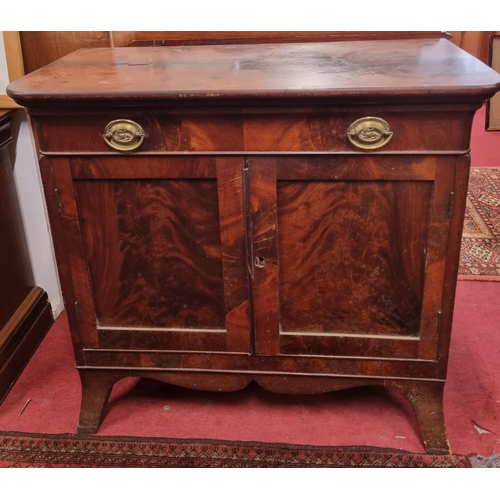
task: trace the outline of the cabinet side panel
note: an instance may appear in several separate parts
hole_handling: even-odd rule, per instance
[[[137,179],[133,180],[115,179],[94,181],[77,180],[75,185],[97,316],[99,325],[110,327],[223,328],[225,324],[224,289],[223,284],[217,186],[216,180],[198,179]]]

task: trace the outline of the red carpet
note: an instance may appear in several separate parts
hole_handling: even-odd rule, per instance
[[[486,108],[484,105],[476,114],[474,118],[471,139],[471,161],[473,167],[495,167],[500,168],[500,131],[485,131],[485,122]]]
[[[174,387],[147,380],[127,379],[116,384],[99,436],[139,436],[299,444],[325,446],[367,446],[400,449],[418,453],[424,452],[416,422],[408,402],[396,393],[388,393],[381,389],[364,388],[313,396],[288,396],[271,394],[257,387],[251,387],[236,393],[206,393]],[[459,282],[458,287],[448,380],[445,391],[445,415],[452,452],[461,455],[477,454],[488,456],[499,448],[500,388],[498,374],[500,370],[499,307],[500,282]],[[0,413],[0,430],[54,434],[75,433],[80,399],[79,379],[74,364],[66,318],[64,314],[57,321],[2,406]],[[480,434],[473,423],[492,432]],[[29,397],[30,401],[20,417],[18,414]]]
[[[310,396],[287,396],[270,394],[254,385],[234,394],[206,393],[183,389],[145,380],[127,379],[115,385],[99,436],[138,436],[189,439],[206,439],[325,446],[366,446],[407,450],[416,453],[424,453],[416,421],[408,402],[398,394],[374,388],[362,388],[330,394]],[[449,368],[449,379],[445,389],[445,416],[452,453],[462,455],[476,454],[487,456],[500,449],[500,379],[500,282],[462,282],[458,284]],[[75,433],[80,401],[79,377],[76,372],[66,318],[63,314],[56,322],[0,409],[0,430],[53,434]],[[473,166],[499,166],[499,148],[490,147],[492,143],[500,145],[500,133],[484,133],[484,109],[476,120],[475,127],[483,127],[478,136],[492,136],[486,149],[482,138],[473,140]],[[28,399],[31,400],[22,413],[18,415]]]

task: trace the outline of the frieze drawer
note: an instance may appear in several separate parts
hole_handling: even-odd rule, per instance
[[[334,152],[361,154],[371,153],[420,152],[466,152],[469,146],[467,137],[457,132],[470,125],[474,113],[458,110],[443,112],[435,107],[423,112],[410,109],[398,111],[387,111],[379,107],[349,110],[341,114],[323,110],[299,110],[293,113],[280,111],[238,109],[229,111],[225,109],[203,110],[203,113],[169,110],[147,113],[130,109],[119,109],[104,114],[94,113],[90,116],[83,114],[76,120],[70,116],[60,116],[55,119],[49,116],[38,116],[33,120],[38,133],[40,150],[45,154],[74,154],[111,153],[150,154],[204,152]],[[354,124],[374,118],[385,121],[389,126],[392,134],[391,140],[376,149],[357,147],[349,137],[349,132]],[[129,151],[120,151],[112,147],[104,137],[110,125],[118,121],[134,121],[144,130],[144,137],[139,147]]]

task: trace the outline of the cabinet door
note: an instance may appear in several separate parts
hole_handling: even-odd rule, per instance
[[[52,168],[61,201],[60,209],[72,278],[72,286],[78,311],[82,343],[84,348],[250,352],[250,339],[243,183],[243,160],[239,158],[114,156],[51,158]]]
[[[451,157],[369,155],[323,156],[296,156],[254,157],[248,161],[251,214],[253,299],[255,308],[256,352],[264,354],[282,354],[416,358],[434,359],[437,354],[450,217],[454,186],[456,159]]]

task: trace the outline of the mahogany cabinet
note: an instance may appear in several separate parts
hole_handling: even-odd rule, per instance
[[[468,180],[470,128],[475,111],[500,88],[500,75],[444,39],[395,41],[369,41],[181,47],[149,47],[79,50],[9,85],[8,94],[29,111],[39,147],[41,169],[83,393],[78,432],[96,432],[113,383],[132,374],[199,389],[234,391],[254,381],[273,392],[311,393],[372,384],[395,388],[407,396],[415,411],[428,453],[448,453],[442,401],[446,373],[457,269]]]

